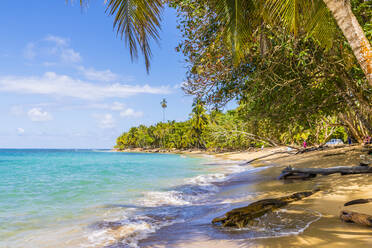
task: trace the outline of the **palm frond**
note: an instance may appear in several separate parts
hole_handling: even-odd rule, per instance
[[[265,0],[264,15],[266,21],[280,24],[288,31],[296,35],[301,30],[305,31],[319,41],[321,45],[327,48],[331,47],[333,38],[335,33],[334,31],[336,27],[327,8],[322,0]]]
[[[239,60],[239,58],[243,57],[247,48],[249,43],[248,41],[252,39],[252,35],[254,31],[261,23],[257,6],[255,0],[210,0],[211,8],[215,11],[218,23],[219,22],[220,27],[220,33],[217,37],[224,40],[231,48],[235,59]]]
[[[298,31],[301,17],[307,15],[302,11],[308,9],[310,4],[311,6],[311,1],[303,0],[267,0],[265,4],[265,8],[269,14],[269,18],[275,21],[279,22],[291,32],[293,32],[296,36]]]
[[[105,0],[106,7],[106,11],[109,15],[114,16],[114,22],[113,26],[116,31],[118,36],[125,39],[125,43],[129,47],[131,59],[133,60],[138,58],[139,51],[143,54],[147,72],[149,71],[152,54],[150,44],[153,41],[158,41],[160,28],[161,16],[164,4],[162,0]],[[87,7],[89,0],[79,0],[81,7]],[[74,2],[74,0],[66,0],[66,2]]]
[[[314,4],[312,11],[311,10],[312,16],[307,21],[304,26],[305,30],[308,32],[308,36],[311,36],[318,40],[321,45],[327,49],[329,49],[332,47],[335,34],[336,34],[337,26],[332,15],[322,0],[316,0],[320,3]]]
[[[107,12],[114,17],[114,28],[116,28],[117,33],[120,37],[125,39],[126,44],[130,50],[131,59],[137,59],[139,51],[144,55],[147,72],[150,67],[150,61],[152,54],[150,44],[152,40],[156,42],[159,38],[159,34],[162,10],[163,10],[163,2],[160,0],[107,0]]]

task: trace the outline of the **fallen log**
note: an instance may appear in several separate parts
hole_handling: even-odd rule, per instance
[[[265,199],[249,204],[248,206],[234,209],[226,213],[224,216],[215,218],[212,221],[213,224],[219,224],[225,227],[232,227],[241,228],[246,226],[250,224],[252,220],[263,215],[268,212],[282,207],[287,205],[292,202],[300,200],[313,194],[320,190],[318,189],[315,190],[295,193],[291,195],[282,197],[269,199]]]
[[[367,226],[372,227],[372,216],[370,215],[360,213],[349,211],[347,211],[343,210],[342,212],[341,210],[340,216],[341,220],[350,223],[354,223]]]
[[[368,199],[358,199],[350,201],[344,204],[344,206],[348,206],[358,204],[363,204],[367,203],[372,202],[372,198]]]
[[[290,166],[286,167],[281,173],[279,177],[279,179],[303,179],[317,177],[315,176],[319,174],[322,175],[328,175],[332,174],[339,173],[342,175],[372,173],[372,167],[363,165],[364,166],[341,166],[326,168],[299,168],[297,169]]]

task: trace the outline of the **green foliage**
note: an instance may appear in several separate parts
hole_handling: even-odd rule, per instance
[[[249,42],[249,53],[244,55],[237,64],[233,52],[223,38],[217,35],[219,29],[218,20],[211,9],[202,4],[200,0],[175,0],[181,18],[180,29],[183,33],[183,40],[178,49],[185,55],[189,64],[188,79],[183,89],[189,94],[202,99],[207,103],[214,106],[221,107],[232,99],[237,99],[240,105],[239,111],[247,125],[255,126],[258,122],[264,132],[255,133],[261,137],[270,137],[278,142],[284,142],[293,139],[295,143],[307,137],[315,142],[319,142],[321,133],[314,138],[300,130],[314,130],[325,119],[337,117],[332,123],[337,126],[347,127],[350,134],[357,140],[372,131],[371,127],[372,119],[371,112],[372,92],[366,81],[365,77],[340,30],[335,29],[332,33],[334,47],[327,50],[319,45],[319,40],[314,39],[300,29],[296,36],[291,35],[278,25],[262,22],[256,26],[256,30],[251,36]],[[362,13],[357,17],[362,17],[361,24],[365,26],[370,22],[371,18],[362,1],[354,1],[353,7]],[[305,2],[298,0],[286,2],[297,2],[304,5],[295,11],[303,11],[305,6],[318,3],[322,5],[319,1]],[[287,9],[280,10],[279,1],[269,0],[266,6],[276,2],[272,7],[284,15],[281,11],[291,11]],[[292,11],[288,20],[297,16],[304,23],[300,16]],[[291,136],[283,140],[279,137],[288,132]]]
[[[205,145],[203,137],[203,133],[207,126],[209,121],[206,112],[204,105],[204,103],[198,99],[194,102],[191,115],[190,124],[191,124],[190,135],[191,138],[198,148],[205,148]]]
[[[323,144],[333,137],[345,140],[350,136],[359,141],[372,131],[372,91],[350,47],[339,29],[335,28],[334,22],[322,1],[289,0],[285,1],[278,0],[256,1],[252,0],[230,1],[174,0],[167,2],[177,9],[179,17],[179,27],[183,35],[183,40],[177,49],[185,55],[188,66],[187,82],[183,88],[186,93],[196,97],[189,121],[160,123],[153,126],[133,128],[118,138],[117,147],[121,149],[136,147],[149,148],[179,149],[202,148],[213,150],[238,150],[252,147],[286,145],[301,145],[304,140],[311,144]],[[371,33],[371,3],[360,0],[351,0],[353,10],[368,38]],[[223,113],[217,110],[234,98],[240,105],[236,110]],[[213,106],[213,110],[207,115],[204,104]]]
[[[358,0],[351,0],[351,3],[353,8],[353,12],[357,18],[359,23],[360,23],[367,38],[370,42],[372,39],[372,1]]]
[[[152,149],[156,148],[165,149],[205,149],[215,151],[243,150],[253,147],[287,145],[295,145],[300,146],[305,139],[310,144],[319,144],[324,143],[332,138],[342,138],[345,142],[348,136],[344,127],[335,125],[338,121],[337,118],[331,118],[321,121],[310,127],[304,127],[297,124],[292,124],[289,128],[284,130],[278,128],[269,121],[264,119],[251,121],[246,119],[241,113],[241,108],[223,113],[219,111],[215,110],[207,114],[202,102],[196,100],[190,120],[182,122],[177,122],[173,121],[165,123],[161,122],[148,127],[141,125],[137,127],[132,127],[129,131],[122,134],[117,140],[116,148],[123,150],[129,148],[139,148]]]

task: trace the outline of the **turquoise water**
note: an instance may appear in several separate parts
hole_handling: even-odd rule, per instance
[[[255,168],[248,165],[242,166],[232,161],[217,161],[209,157],[197,158],[181,155],[159,154],[122,153],[88,150],[0,150],[0,248],[112,248],[163,247],[182,247],[173,244],[202,239],[207,240],[247,240],[292,235],[301,233],[312,223],[320,218],[319,213],[294,206],[287,211],[286,209],[262,217],[254,227],[240,230],[227,230],[211,225],[211,220],[237,207],[245,206],[254,199],[260,199],[265,192],[273,192],[268,195],[286,192],[289,186],[294,191],[298,191],[299,186],[304,187],[302,183],[290,185],[277,180],[280,169],[272,165]]]
[[[0,150],[0,247],[75,247],[79,246],[90,247],[100,247],[99,242],[108,242],[108,236],[88,228],[91,224],[101,221],[130,220],[130,211],[136,211],[145,206],[160,206],[166,204],[185,204],[189,200],[179,195],[177,191],[171,188],[190,182],[199,182],[203,187],[204,193],[213,190],[208,188],[204,178],[199,175],[209,175],[216,172],[216,166],[201,165],[204,159],[175,155],[159,154],[119,153],[85,150]],[[146,229],[154,229],[154,224],[141,220],[136,220],[133,230]]]

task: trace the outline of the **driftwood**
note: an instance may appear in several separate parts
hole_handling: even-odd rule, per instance
[[[349,211],[347,211],[343,210],[342,212],[341,210],[340,216],[341,220],[342,220],[349,223],[354,223],[367,226],[372,227],[372,216],[370,215],[360,213]]]
[[[282,207],[292,202],[300,200],[313,194],[320,190],[318,189],[315,190],[296,193],[291,195],[278,198],[269,199],[265,199],[249,204],[248,206],[234,209],[228,212],[222,217],[218,217],[212,220],[212,224],[220,224],[224,227],[234,227],[241,228],[246,226],[251,223],[252,220],[263,215],[268,212]]]
[[[363,204],[367,203],[372,202],[372,198],[368,199],[358,199],[350,201],[344,204],[344,206],[348,206],[358,204]]]
[[[284,169],[279,177],[279,179],[304,179],[316,177],[316,175],[320,174],[321,175],[328,175],[332,174],[339,173],[342,175],[372,173],[372,167],[371,167],[367,165],[361,165],[357,166],[341,166],[326,168],[305,168],[301,169],[301,168],[296,169],[289,166]]]

